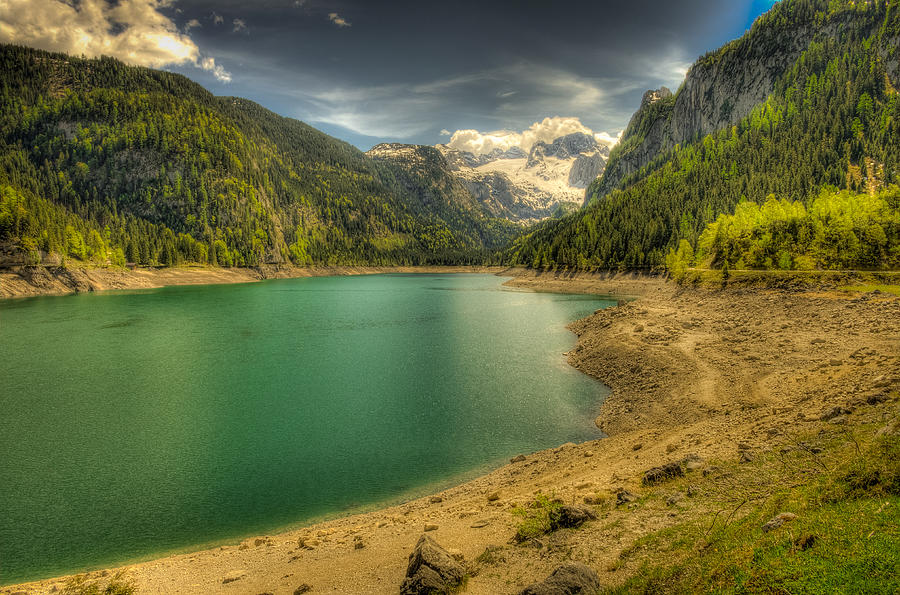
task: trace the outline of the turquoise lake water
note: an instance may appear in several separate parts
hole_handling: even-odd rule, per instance
[[[0,585],[116,564],[298,526],[313,519],[356,511],[428,493],[487,471],[519,453],[602,437],[592,421],[608,389],[567,365],[563,354],[576,340],[564,325],[615,302],[592,296],[523,292],[501,287],[501,277],[472,275],[388,275],[281,280],[239,285],[204,286],[0,301]]]

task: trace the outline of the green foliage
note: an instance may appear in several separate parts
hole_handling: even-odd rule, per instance
[[[525,507],[515,507],[511,512],[522,519],[519,523],[514,537],[515,541],[520,542],[539,537],[551,531],[551,516],[562,507],[562,502],[554,497],[542,494],[538,494],[535,499]]]
[[[242,99],[215,97],[183,76],[128,66],[109,58],[88,60],[13,46],[0,46],[0,240],[24,251],[31,239],[42,251],[100,264],[128,261],[148,265],[175,265],[185,262],[226,266],[253,266],[264,263],[323,264],[406,264],[480,262],[517,232],[515,227],[487,216],[480,208],[439,194],[439,209],[423,203],[392,164],[376,163],[361,152],[298,121],[280,117],[251,102]]]
[[[771,43],[773,52],[791,36],[790,29],[801,23],[814,23],[817,31],[841,30],[839,37],[822,32],[776,82],[773,93],[738,124],[674,148],[622,181],[619,187],[604,196],[595,196],[587,208],[557,221],[544,222],[514,242],[503,254],[503,262],[531,266],[586,269],[654,268],[663,266],[671,250],[677,251],[682,239],[695,246],[701,233],[722,213],[732,213],[741,201],[764,202],[769,194],[799,198],[814,196],[825,187],[872,192],[887,184],[900,184],[900,95],[896,92],[898,68],[883,57],[894,50],[900,25],[900,10],[894,2],[829,3],[824,0],[782,0],[745,37],[700,60],[701,64],[721,59],[730,52],[743,52],[755,43]],[[784,254],[775,254],[771,266],[798,266]],[[669,118],[664,101],[654,118]],[[632,124],[642,130],[653,124],[640,120]],[[612,157],[630,148],[627,139]]]
[[[892,187],[875,195],[824,190],[805,207],[800,201],[779,200],[772,196],[762,205],[751,202],[738,203],[734,215],[720,215],[700,236],[698,243],[698,260],[710,268],[727,267],[739,269],[858,269],[899,268],[900,258],[900,189]]]

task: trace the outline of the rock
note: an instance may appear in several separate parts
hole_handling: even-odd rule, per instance
[[[430,503],[441,503],[443,500],[441,496],[432,496],[430,499]]]
[[[782,512],[768,521],[762,527],[763,532],[769,532],[780,527],[785,523],[795,520],[798,516],[796,514],[788,512]]]
[[[676,477],[684,476],[684,472],[680,464],[676,462],[671,462],[661,466],[653,468],[645,472],[642,479],[642,484],[647,486],[657,484]]]
[[[438,529],[438,525],[430,523],[426,523],[424,526],[424,531],[427,532],[434,531]]]
[[[829,421],[835,418],[842,416],[848,415],[852,413],[851,411],[845,408],[841,407],[834,407],[824,412],[820,417],[820,421]]]
[[[668,454],[670,454],[678,449],[678,446],[674,444],[668,444],[666,448],[667,455]]]
[[[581,526],[585,521],[597,519],[596,515],[588,509],[569,505],[564,505],[550,513],[550,525],[551,531],[561,528],[575,528]]]
[[[487,500],[490,502],[494,502],[500,499],[500,496],[498,492],[494,492],[488,495],[487,496]]]
[[[510,463],[516,463],[525,461],[526,459],[525,455],[521,454],[518,455],[510,459]]]
[[[682,493],[678,492],[669,496],[666,500],[666,504],[669,506],[673,506],[677,504],[682,501],[684,497]]]
[[[480,521],[476,521],[469,526],[472,528],[482,528],[488,526],[489,522],[485,520],[478,520]]]
[[[222,581],[223,584],[227,584],[241,579],[246,576],[246,570],[236,570],[226,574],[223,578]]]
[[[621,488],[616,491],[616,506],[620,506],[624,504],[633,502],[637,500],[637,496],[634,494],[623,488]]]
[[[635,443],[632,447],[632,449],[633,451],[637,451],[641,449],[643,446],[643,444],[641,443]]]
[[[592,505],[600,505],[604,503],[605,499],[602,495],[596,494],[594,495],[588,495],[584,496],[583,501],[584,499],[585,504]]]
[[[693,472],[698,470],[702,468],[703,464],[699,461],[690,461],[685,464],[685,470],[688,472]]]
[[[739,462],[741,464],[752,462],[753,458],[749,451],[744,450],[740,451]]]
[[[256,538],[254,541],[254,546],[257,547],[266,543],[268,541],[264,538]]]
[[[312,590],[312,588],[309,584],[303,583],[294,590],[293,595],[301,595],[308,592]]]
[[[445,550],[430,537],[423,534],[419,539],[413,551],[410,555],[406,576],[400,588],[401,595],[410,595],[448,593],[463,582],[465,572],[463,567]]]
[[[521,595],[560,595],[591,594],[596,592],[600,589],[601,585],[598,575],[591,569],[579,561],[559,566],[550,576],[540,583],[535,583],[522,590]]]

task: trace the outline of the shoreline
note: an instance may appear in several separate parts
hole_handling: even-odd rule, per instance
[[[205,267],[139,268],[131,269],[76,267],[67,268],[21,267],[10,269],[0,269],[0,299],[12,299],[45,296],[56,296],[114,290],[154,289],[171,286],[249,283],[273,279],[301,278],[327,276],[348,276],[399,273],[442,274],[471,273],[491,273],[496,274],[509,270],[509,267],[493,266],[462,265],[458,266],[349,266],[303,267],[265,266],[253,268],[219,268]]]
[[[641,475],[649,468],[691,456],[701,461],[736,461],[740,452],[764,452],[786,438],[789,427],[813,429],[824,411],[837,405],[857,411],[847,423],[887,411],[866,405],[866,393],[900,389],[900,298],[883,294],[856,294],[821,288],[790,290],[757,288],[717,289],[682,287],[648,276],[621,274],[567,275],[503,269],[515,277],[504,284],[522,289],[639,297],[569,324],[578,341],[567,354],[569,364],[609,386],[611,392],[600,407],[597,424],[609,437],[532,453],[477,478],[409,502],[326,521],[282,533],[87,574],[89,580],[102,580],[120,571],[135,583],[138,593],[292,593],[300,584],[311,584],[316,592],[396,593],[405,572],[407,555],[426,526],[438,527],[429,533],[443,546],[454,550],[478,571],[468,582],[466,593],[512,593],[545,576],[564,560],[577,559],[596,569],[610,586],[625,578],[614,571],[618,554],[648,532],[666,528],[704,510],[640,509],[597,506],[604,520],[582,530],[550,535],[539,549],[508,544],[518,524],[511,510],[543,492],[573,503],[596,499],[604,503],[621,488],[641,495]],[[0,588],[0,593],[49,593],[64,587],[65,576]],[[503,564],[480,562],[487,551],[502,551]]]

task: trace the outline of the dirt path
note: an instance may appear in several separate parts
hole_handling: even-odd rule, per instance
[[[640,536],[705,511],[682,508],[604,508],[600,519],[577,531],[559,531],[540,541],[541,548],[510,545],[518,520],[510,511],[515,505],[529,502],[538,491],[583,504],[585,497],[607,499],[620,487],[641,494],[640,477],[649,468],[694,454],[700,460],[737,460],[740,451],[757,452],[773,447],[779,436],[817,421],[833,407],[847,408],[846,423],[879,413],[872,397],[900,390],[900,298],[890,295],[756,290],[687,290],[654,278],[624,276],[563,278],[522,274],[510,284],[534,290],[600,293],[640,297],[571,324],[579,343],[567,354],[571,364],[613,388],[596,421],[610,438],[535,453],[480,478],[435,495],[371,513],[343,518],[277,536],[254,538],[220,548],[157,560],[123,568],[142,593],[291,593],[302,584],[312,585],[314,593],[396,593],[405,571],[407,555],[428,524],[437,527],[429,533],[443,546],[459,552],[477,573],[468,581],[466,594],[516,593],[566,560],[580,560],[598,571],[606,584],[620,580],[613,571],[619,553]],[[62,579],[0,589],[4,592],[45,593],[62,587]],[[492,556],[478,558],[488,547],[494,547]]]

